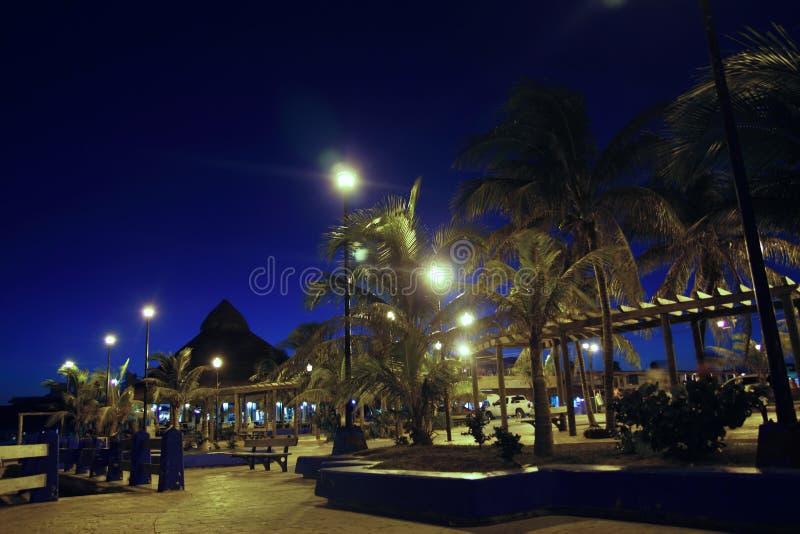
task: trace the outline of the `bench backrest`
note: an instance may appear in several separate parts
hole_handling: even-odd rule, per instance
[[[149,438],[149,449],[160,453],[161,449],[161,438]],[[129,438],[120,441],[120,448],[123,452],[130,451],[132,447],[133,440]]]
[[[296,446],[298,442],[298,438],[295,436],[281,436],[279,437],[272,437],[249,439],[245,439],[244,442],[245,447],[251,447],[255,450],[257,448],[263,448],[282,447],[287,448],[290,446]]]

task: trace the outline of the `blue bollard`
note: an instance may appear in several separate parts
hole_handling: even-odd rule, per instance
[[[76,464],[75,474],[81,474],[88,473],[94,456],[94,441],[91,437],[81,438],[80,441]]]
[[[161,449],[161,460],[160,473],[158,487],[158,492],[174,490],[184,490],[184,484],[183,443],[181,431],[173,428],[162,434]]]
[[[151,462],[151,455],[149,446],[150,436],[146,431],[140,430],[133,435],[131,453],[131,469],[129,483],[130,487],[142,484],[151,484],[151,475],[145,472],[143,466]]]
[[[48,445],[48,455],[44,457],[23,459],[22,464],[22,472],[23,476],[27,476],[46,473],[46,482],[45,487],[30,490],[30,502],[44,502],[58,500],[59,491],[58,472],[58,457],[59,449],[58,436],[55,431],[47,431],[38,436],[35,441],[38,443],[44,443]]]
[[[110,438],[108,453],[108,469],[106,477],[106,481],[109,482],[122,480],[123,476],[121,465],[121,452],[119,439],[115,436]]]

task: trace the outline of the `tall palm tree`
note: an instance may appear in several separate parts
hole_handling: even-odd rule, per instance
[[[609,263],[616,251],[609,249],[597,249],[573,261],[564,245],[545,232],[531,229],[518,232],[513,239],[518,253],[514,263],[519,264],[516,268],[505,261],[493,260],[487,262],[485,272],[500,285],[478,283],[480,288],[487,290],[483,295],[497,308],[495,319],[505,327],[505,332],[524,334],[528,339],[528,352],[531,364],[535,426],[534,453],[541,456],[551,455],[553,451],[553,441],[548,394],[542,359],[542,345],[545,326],[577,309],[593,306],[594,302],[584,289],[595,269]],[[506,274],[498,278],[497,273]]]
[[[736,39],[743,49],[724,60],[725,71],[756,211],[760,222],[793,232],[800,226],[800,217],[795,207],[800,199],[800,90],[800,48],[784,28],[776,24],[771,32],[761,33],[749,28]],[[711,171],[727,172],[729,163],[722,121],[712,74],[709,69],[694,88],[682,95],[667,109],[668,141],[663,159],[665,165],[664,175],[686,187]]]
[[[191,367],[191,348],[186,348],[175,354],[166,354],[158,353],[151,356],[152,360],[158,363],[158,367],[153,368],[149,371],[150,376],[146,379],[149,385],[154,387],[154,401],[167,401],[170,406],[170,420],[173,426],[177,427],[179,410],[184,404],[193,400],[210,396],[213,392],[199,386],[199,379],[203,372],[211,370],[208,366]]]
[[[664,230],[664,219],[672,216],[663,200],[650,189],[636,185],[657,145],[658,138],[644,127],[651,119],[651,114],[645,114],[622,129],[603,151],[598,150],[589,126],[589,119],[581,96],[567,89],[526,81],[515,87],[503,110],[500,123],[489,132],[470,138],[455,163],[460,167],[476,167],[485,171],[485,175],[462,184],[452,203],[456,216],[471,219],[495,212],[508,218],[508,225],[500,231],[509,234],[520,228],[538,227],[567,234],[573,242],[587,252],[611,246],[617,251],[613,261],[594,270],[599,306],[602,316],[602,349],[605,379],[605,393],[608,400],[613,394],[613,350],[611,312],[612,300],[638,302],[643,294],[636,264],[623,227],[631,238],[649,237]],[[607,429],[615,430],[613,410],[608,410],[606,419]]]

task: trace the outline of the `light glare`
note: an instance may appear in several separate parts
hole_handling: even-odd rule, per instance
[[[221,358],[217,356],[212,360],[212,364],[215,369],[218,369],[222,366],[223,362]]]
[[[344,169],[336,172],[336,180],[338,188],[344,190],[349,190],[354,188],[356,180],[356,174],[350,170]]]
[[[458,355],[465,358],[470,356],[471,352],[469,345],[465,344],[459,344],[457,348],[457,351]]]
[[[459,321],[462,326],[467,327],[471,326],[474,322],[475,318],[474,317],[471,313],[467,312],[466,312],[460,317]]]
[[[111,334],[105,336],[104,340],[106,345],[111,346],[115,344],[117,340],[115,336]]]
[[[153,317],[155,313],[155,309],[151,306],[147,306],[143,308],[142,313],[143,317],[147,319],[149,319]]]

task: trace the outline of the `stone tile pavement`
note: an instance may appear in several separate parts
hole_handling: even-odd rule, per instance
[[[52,503],[31,504],[0,508],[0,533],[89,534],[140,533],[249,533],[253,532],[336,533],[380,532],[384,534],[411,532],[417,534],[457,532],[488,533],[494,534],[524,532],[557,533],[600,532],[628,533],[651,532],[693,532],[687,529],[598,519],[557,516],[535,518],[482,527],[456,529],[329,508],[325,499],[314,496],[314,481],[303,479],[293,473],[297,455],[330,454],[331,445],[306,439],[302,441],[290,458],[288,474],[277,471],[266,472],[260,466],[253,471],[241,466],[186,470],[186,491],[160,493],[148,488],[127,492],[64,498]],[[390,444],[389,440],[370,441],[370,448]]]

